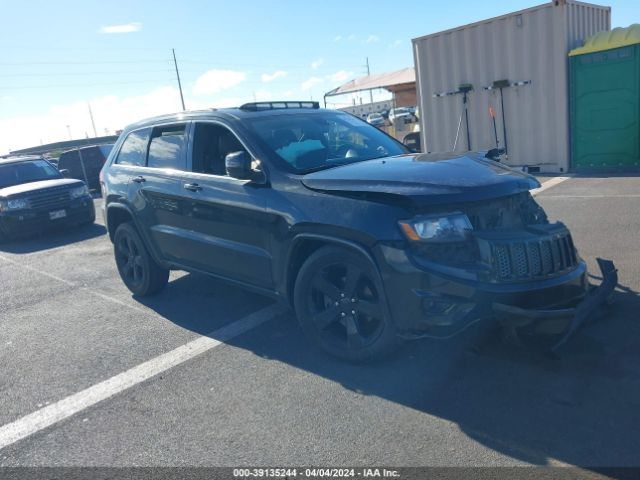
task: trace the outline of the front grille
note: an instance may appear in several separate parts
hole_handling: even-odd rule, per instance
[[[578,262],[576,252],[571,237],[568,231],[556,236],[513,241],[501,241],[495,240],[490,242],[494,268],[498,280],[512,280],[527,279],[552,276],[574,268]]]
[[[68,187],[63,187],[30,194],[28,198],[30,207],[34,209],[51,209],[63,207],[69,204],[70,200],[70,195]]]

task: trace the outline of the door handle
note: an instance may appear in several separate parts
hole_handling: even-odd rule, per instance
[[[196,183],[188,183],[183,185],[184,189],[186,189],[194,192],[202,190],[202,187],[200,186]]]
[[[146,181],[146,179],[142,176],[132,177],[132,181],[138,183],[142,183]]]

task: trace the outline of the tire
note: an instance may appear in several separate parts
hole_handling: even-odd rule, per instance
[[[156,293],[163,289],[168,282],[169,270],[162,268],[153,260],[135,227],[129,221],[120,225],[117,229],[114,236],[114,254],[117,267],[120,275],[127,288],[136,296],[148,296]]]
[[[381,358],[395,349],[399,342],[394,325],[389,315],[383,288],[376,269],[367,258],[351,250],[327,245],[310,256],[301,268],[297,276],[294,289],[294,305],[297,317],[302,329],[308,338],[331,355],[348,361],[363,362]]]
[[[96,216],[95,209],[93,213],[87,220],[82,221],[80,225],[87,226],[93,225],[94,224],[96,219]]]

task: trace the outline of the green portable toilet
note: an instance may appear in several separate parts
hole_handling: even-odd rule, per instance
[[[571,166],[573,170],[604,171],[640,169],[640,24],[635,24],[627,28],[617,28],[607,32],[601,32],[587,39],[584,46],[570,51],[571,145]]]

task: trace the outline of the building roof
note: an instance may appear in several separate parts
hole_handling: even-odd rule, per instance
[[[634,24],[625,28],[614,28],[613,30],[598,33],[586,39],[583,46],[572,50],[568,55],[571,56],[586,54],[613,49],[636,44],[640,44],[640,24]]]
[[[397,86],[415,83],[416,79],[415,74],[415,70],[412,66],[401,70],[374,75],[366,76],[354,79],[326,93],[325,96],[332,96],[374,89],[382,88],[393,91]]]

